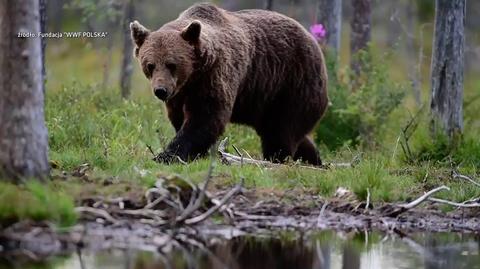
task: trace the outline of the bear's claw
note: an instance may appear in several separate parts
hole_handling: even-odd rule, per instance
[[[168,164],[182,162],[180,163],[184,163],[184,161],[178,156],[171,152],[164,152],[160,153],[155,157],[153,159],[155,162]]]

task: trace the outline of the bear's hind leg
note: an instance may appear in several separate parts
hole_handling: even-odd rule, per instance
[[[319,152],[316,148],[313,142],[310,138],[306,137],[304,137],[299,143],[296,151],[294,156],[294,160],[301,160],[309,164],[317,166],[321,166],[323,164],[322,163]]]

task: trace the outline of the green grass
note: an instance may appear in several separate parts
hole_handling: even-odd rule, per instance
[[[31,220],[38,221],[47,220],[52,221],[62,226],[68,226],[74,224],[77,216],[74,212],[74,204],[73,199],[61,190],[55,189],[49,184],[45,185],[36,181],[30,181],[23,185],[18,186],[8,183],[0,183],[0,224],[7,224],[24,220]]]
[[[210,163],[208,158],[195,161],[186,165],[180,164],[166,165],[153,162],[147,145],[151,145],[155,151],[160,151],[174,135],[174,131],[166,117],[163,104],[149,96],[138,96],[126,101],[121,99],[118,92],[111,90],[102,91],[96,88],[75,83],[58,91],[48,92],[46,113],[50,140],[50,158],[59,166],[59,170],[70,171],[82,163],[89,163],[92,168],[91,174],[100,179],[110,176],[115,176],[122,182],[145,187],[151,185],[159,175],[176,173],[197,181],[202,181]],[[480,191],[467,184],[461,184],[448,178],[449,170],[445,163],[424,161],[415,165],[407,165],[402,161],[400,149],[394,150],[395,144],[393,140],[386,146],[367,153],[345,147],[331,153],[324,146],[322,152],[326,162],[349,161],[358,155],[362,156],[359,165],[353,168],[336,168],[326,171],[307,169],[294,165],[275,169],[252,166],[229,166],[217,164],[214,174],[216,185],[232,185],[244,177],[247,187],[251,188],[283,191],[293,189],[318,193],[327,197],[333,195],[338,187],[343,187],[351,190],[361,199],[366,199],[368,189],[371,194],[372,201],[402,201],[420,194],[425,190],[440,184],[445,184],[453,187],[450,195],[458,200],[480,196]],[[251,128],[231,124],[224,135],[231,139],[231,143],[255,157],[261,157],[259,138]],[[470,162],[459,165],[474,174],[478,174]],[[426,172],[431,175],[424,180]],[[144,171],[146,175],[141,175],[140,171]],[[470,144],[464,148],[469,149]]]

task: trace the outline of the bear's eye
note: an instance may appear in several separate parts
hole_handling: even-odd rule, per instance
[[[148,63],[147,66],[147,70],[150,76],[152,74],[155,69],[155,64],[151,63]]]
[[[176,69],[176,65],[172,63],[166,63],[166,68],[170,71],[172,75],[175,74]]]

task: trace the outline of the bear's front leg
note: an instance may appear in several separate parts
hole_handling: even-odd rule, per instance
[[[164,152],[160,153],[154,160],[158,162],[167,163],[178,162],[179,158],[184,161],[190,161],[198,157],[206,155],[211,146],[215,143],[225,130],[225,127],[230,118],[231,110],[227,107],[217,104],[198,102],[197,100],[194,106],[186,104],[186,110],[185,120],[182,126],[174,138],[169,144]]]

